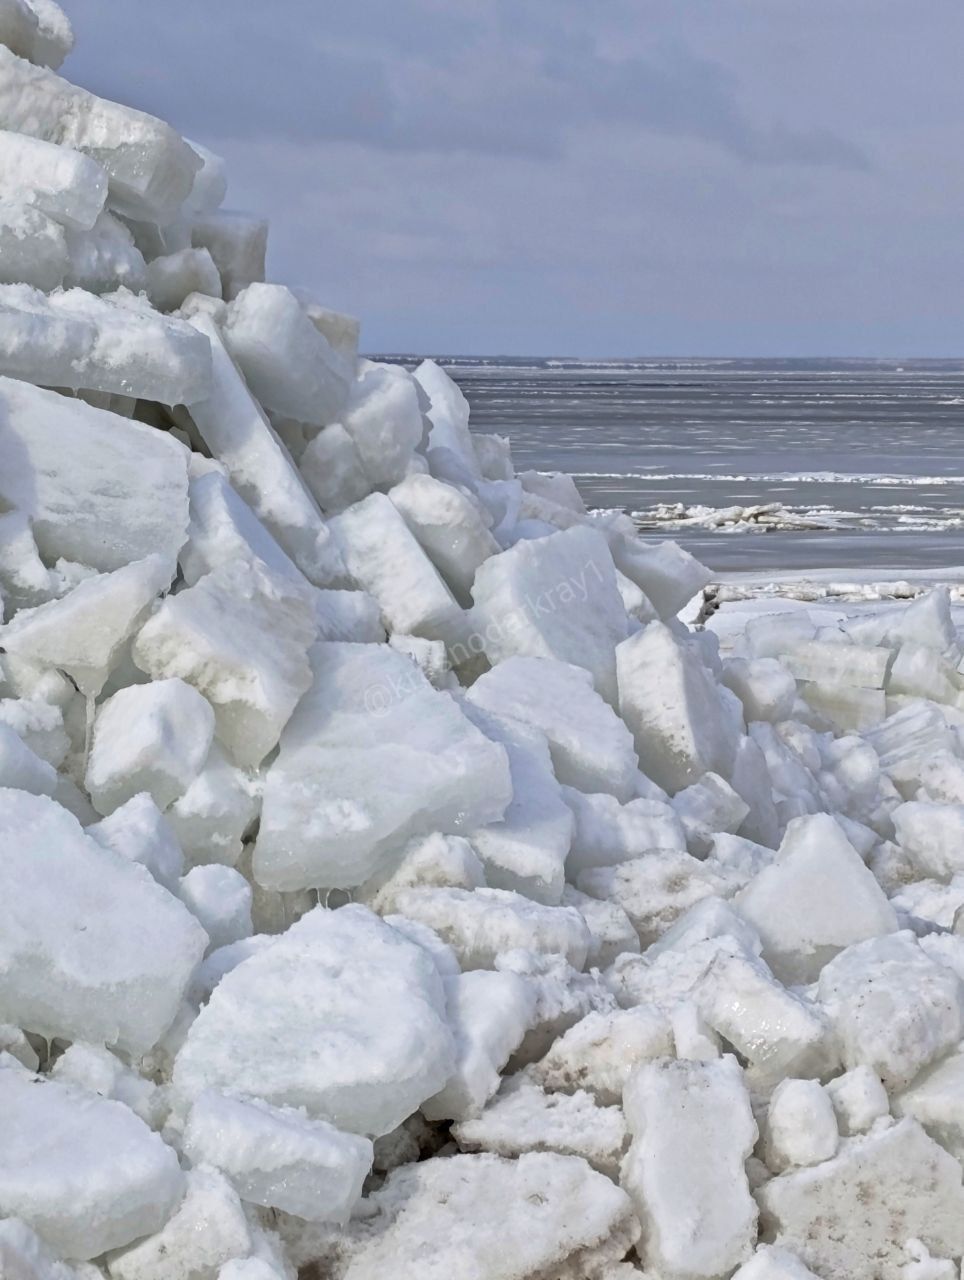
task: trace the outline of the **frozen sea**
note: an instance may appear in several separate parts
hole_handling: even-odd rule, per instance
[[[660,359],[596,361],[464,357],[441,361],[469,397],[474,429],[511,435],[516,467],[570,471],[590,506],[625,508],[649,535],[677,538],[719,574],[758,577],[852,571],[866,578],[910,575],[964,582],[964,361]]]

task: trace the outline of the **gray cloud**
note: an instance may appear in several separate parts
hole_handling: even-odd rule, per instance
[[[856,166],[868,164],[860,148],[828,131],[796,130],[779,121],[760,126],[750,121],[739,105],[739,84],[722,66],[678,48],[661,50],[659,57],[615,57],[600,49],[591,22],[577,35],[552,21],[552,9],[530,6],[528,22],[518,22],[500,6],[455,22],[440,21],[431,3],[389,4],[380,1],[325,9],[323,21],[311,20],[318,10],[295,0],[278,0],[270,6],[237,4],[237,0],[168,0],[161,23],[152,22],[137,2],[119,8],[102,0],[78,0],[73,9],[83,27],[110,21],[113,45],[128,50],[124,58],[93,60],[91,84],[106,95],[141,102],[145,109],[170,116],[186,131],[226,138],[273,136],[302,140],[356,141],[392,151],[463,151],[542,158],[562,156],[573,131],[606,122],[712,142],[753,163]]]
[[[268,264],[274,278],[307,285],[324,303],[362,315],[367,350],[620,354],[954,354],[964,331],[964,268],[958,210],[964,200],[964,172],[956,165],[964,92],[958,64],[964,21],[960,0],[931,0],[926,24],[905,0],[540,0],[356,0],[340,6],[293,0],[257,5],[235,0],[66,0],[80,39],[64,73],[96,91],[153,111],[229,158],[232,205],[265,211],[273,220]]]

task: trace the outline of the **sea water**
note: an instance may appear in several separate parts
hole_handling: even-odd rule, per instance
[[[674,537],[719,573],[854,569],[881,576],[924,570],[947,579],[964,563],[964,361],[644,359],[620,361],[455,357],[442,361],[470,400],[474,429],[510,435],[516,468],[572,471],[588,505],[626,509],[648,535]]]

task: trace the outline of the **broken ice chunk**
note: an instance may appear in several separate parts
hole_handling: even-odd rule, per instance
[[[231,867],[217,864],[193,867],[181,880],[177,892],[181,900],[202,925],[209,937],[209,951],[249,937],[252,933],[251,915],[252,897],[251,887],[242,875]]]
[[[22,1219],[11,1217],[0,1220],[0,1275],[8,1276],[15,1280],[100,1280],[101,1273],[83,1264],[75,1267],[59,1261],[40,1237]]]
[[[514,470],[512,462],[510,442],[508,438],[494,434],[486,434],[472,431],[471,438],[478,465],[484,479],[492,481],[506,481],[514,479]]]
[[[590,1012],[555,1041],[544,1058],[529,1069],[531,1076],[547,1090],[569,1093],[586,1090],[602,1105],[621,1104],[625,1085],[637,1067],[649,1061],[673,1056],[673,1037],[667,1016],[646,1004],[623,1010]]]
[[[352,382],[340,421],[355,445],[362,467],[372,486],[385,487],[399,483],[407,473],[413,452],[422,441],[423,423],[416,384],[408,370],[396,365],[364,362],[358,379]]]
[[[23,511],[9,511],[0,516],[0,595],[4,596],[8,618],[20,608],[30,608],[48,601],[56,590],[54,576],[41,558],[29,519]]]
[[[220,272],[224,297],[230,301],[251,284],[264,281],[268,226],[267,221],[242,212],[219,209],[195,219],[192,224],[191,239],[193,247],[207,249]]]
[[[206,761],[185,792],[174,802],[167,815],[188,862],[193,865],[212,863],[235,866],[241,855],[243,837],[260,810],[260,785],[258,781],[231,764],[217,745],[213,743]]]
[[[198,1168],[187,1172],[185,1195],[177,1209],[157,1232],[110,1256],[107,1266],[112,1280],[167,1280],[174,1277],[190,1278],[215,1276],[217,1268],[233,1259],[246,1257],[252,1251],[252,1235],[239,1198],[225,1177],[214,1169]]]
[[[777,1247],[764,1244],[758,1247],[752,1258],[737,1270],[733,1275],[732,1280],[820,1280],[796,1255]]]
[[[562,793],[576,820],[566,866],[570,879],[575,879],[580,871],[596,866],[611,866],[631,860],[652,849],[674,849],[685,851],[686,841],[683,827],[677,815],[669,805],[657,800],[636,799],[622,806],[611,794],[586,794],[566,786]]]
[[[123,645],[137,627],[156,596],[170,585],[174,570],[173,563],[156,554],[116,570],[84,580],[64,596],[31,610],[21,610],[11,622],[0,628],[0,646],[6,653],[23,656],[42,666],[50,666],[67,673],[86,697],[97,697],[111,672],[120,659]]]
[[[895,1096],[893,1109],[897,1115],[914,1117],[936,1141],[959,1159],[964,1155],[964,1054],[959,1049],[918,1074],[907,1089]]]
[[[964,1250],[964,1194],[959,1163],[928,1138],[916,1122],[907,1118],[896,1125],[843,1141],[838,1156],[817,1166],[787,1173],[764,1184],[757,1193],[765,1236],[796,1253],[825,1280],[900,1280],[905,1240],[919,1238],[939,1256],[958,1257]]]
[[[123,1103],[151,1127],[157,1127],[164,1113],[161,1091],[154,1083],[138,1074],[107,1048],[75,1040],[57,1059],[49,1075],[62,1084],[73,1085],[92,1093]]]
[[[536,996],[524,979],[515,974],[480,970],[456,975],[445,980],[447,1008],[455,1045],[455,1070],[443,1089],[422,1103],[421,1110],[430,1121],[469,1119],[479,1115],[488,1099],[500,1088],[500,1073],[534,1021]]]
[[[204,761],[213,738],[215,715],[209,703],[181,679],[172,678],[124,688],[107,700],[98,710],[86,775],[86,786],[96,810],[106,815],[140,792],[148,792],[162,811],[184,793]]]
[[[217,1273],[217,1280],[291,1280],[287,1269],[264,1258],[253,1256],[245,1259],[233,1259],[224,1264]]]
[[[890,650],[829,641],[814,640],[794,647],[782,660],[790,672],[799,680],[835,683],[863,688],[875,689],[883,686],[892,655]]]
[[[639,586],[662,620],[667,620],[675,616],[712,578],[711,572],[688,552],[673,542],[649,543],[637,538],[616,533],[610,536],[611,551],[617,570]]]
[[[37,696],[29,698],[11,697],[0,699],[0,722],[13,729],[36,755],[57,769],[62,764],[70,747],[70,741],[65,731],[63,711],[60,706]],[[75,695],[70,692],[61,694],[67,702]],[[69,691],[69,682],[64,681]]]
[[[63,283],[68,264],[67,244],[63,228],[39,210],[20,203],[0,201],[0,284],[22,283],[43,291],[53,290]]]
[[[311,651],[313,685],[296,710],[282,737],[280,754],[267,774],[261,826],[253,862],[256,879],[266,887],[285,890],[311,886],[351,887],[392,866],[409,838],[434,832],[463,833],[503,815],[512,795],[506,751],[474,728],[447,694],[435,691],[413,663],[384,645],[321,643]]]
[[[824,718],[839,732],[863,731],[879,724],[885,719],[887,699],[883,690],[862,688],[832,682],[802,682],[798,689],[807,706]]]
[[[741,726],[722,695],[732,696],[718,685],[691,645],[687,644],[662,623],[654,622],[616,647],[620,712],[634,735],[642,770],[671,794],[695,782],[704,774],[713,771],[725,779],[730,775]]]
[[[507,753],[511,775],[513,797],[501,820],[476,829],[469,836],[485,867],[486,882],[492,887],[514,890],[548,905],[557,905],[562,897],[566,860],[574,821],[553,773],[546,737],[538,730],[519,721],[492,715],[465,698],[461,703],[467,717],[491,740],[501,744]]]
[[[575,482],[570,475],[560,472],[547,472],[528,470],[519,473],[519,478],[527,492],[533,493],[572,510],[578,514],[586,515],[586,508]]]
[[[361,323],[355,316],[335,311],[320,305],[299,291],[296,290],[311,321],[326,338],[334,351],[341,357],[349,377],[353,378],[358,358],[358,353]]]
[[[256,766],[275,745],[294,707],[311,682],[307,653],[316,633],[310,593],[270,571],[264,564],[234,561],[205,576],[195,586],[166,598],[137,636],[132,652],[135,663],[157,679],[179,676],[200,690],[214,708],[218,738],[238,764]],[[182,795],[206,755],[206,749],[177,795]]]
[[[158,310],[168,312],[176,310],[191,293],[198,293],[216,298],[221,297],[221,280],[216,266],[209,252],[202,248],[190,248],[155,258],[146,267],[146,287],[152,303]]]
[[[636,796],[638,762],[629,730],[592,687],[592,678],[585,669],[550,659],[515,657],[502,662],[478,679],[466,694],[470,701],[494,714],[516,718],[541,730],[548,740],[555,773],[560,783],[591,793],[606,792],[625,803]]]
[[[585,668],[592,676],[594,687],[611,705],[616,703],[616,670],[613,649],[627,635],[628,621],[618,589],[611,555],[603,534],[585,527],[578,527],[519,544],[485,561],[476,572],[472,593],[474,601],[473,622],[483,640],[485,653],[493,665],[513,656],[554,658]]]
[[[322,430],[306,447],[299,461],[301,473],[312,494],[326,514],[335,514],[367,497],[373,487],[365,471],[355,442],[341,423],[333,423]]]
[[[929,799],[949,804],[964,804],[964,762],[949,750],[941,750],[936,752],[922,763],[920,774],[923,790],[920,799],[924,800]]]
[[[897,916],[875,879],[836,822],[826,814],[792,820],[774,862],[759,872],[735,900],[739,912],[756,928],[763,942],[763,955],[778,978],[787,984],[804,984],[816,980],[825,964],[848,945],[898,930]]]
[[[47,386],[123,394],[172,405],[197,400],[209,390],[211,371],[210,347],[190,325],[159,314],[118,294],[110,298],[96,297],[80,288],[47,296],[24,285],[0,286],[0,367],[6,375]]]
[[[733,1056],[708,1063],[665,1061],[640,1066],[625,1086],[624,1109],[633,1138],[621,1176],[644,1225],[643,1262],[663,1276],[680,1280],[715,1280],[749,1257],[756,1242],[757,1210],[748,1186],[744,1164],[758,1136],[741,1070]]]
[[[584,966],[589,942],[589,932],[581,916],[574,908],[545,906],[509,891],[481,887],[472,891],[450,888],[414,888],[403,890],[395,896],[399,913],[428,925],[456,951],[463,969],[492,969],[498,954],[520,948],[542,954],[561,955],[578,970]]]
[[[956,704],[959,692],[958,674],[953,664],[943,661],[934,649],[924,644],[904,642],[895,656],[887,679],[887,691],[890,696],[899,695],[927,698],[940,703]]]
[[[863,734],[864,739],[877,752],[881,768],[902,791],[906,788],[905,798],[910,799],[920,780],[920,770],[924,761],[941,750],[956,750],[956,741],[939,707],[926,701],[915,700],[891,714],[882,722]]]
[[[935,803],[924,801],[911,801],[895,808],[891,815],[895,830],[897,843],[909,854],[913,864],[922,874],[945,879],[964,870],[964,803]]]
[[[0,130],[0,199],[30,206],[53,219],[62,226],[81,231],[92,229],[104,206],[107,195],[107,175],[103,167],[90,157],[68,147],[18,133]]]
[[[850,1136],[868,1131],[875,1121],[889,1113],[889,1103],[887,1094],[879,1078],[869,1067],[860,1065],[829,1081],[826,1087],[836,1115],[841,1135]]]
[[[318,589],[315,595],[316,618],[319,628],[319,640],[365,643],[383,643],[387,637],[381,621],[381,614],[376,600],[366,592],[358,590]],[[434,646],[435,642],[421,642]]]
[[[31,59],[38,32],[38,21],[37,16],[26,0],[4,0],[0,6],[0,42],[20,57]]]
[[[535,949],[525,947],[503,952],[495,957],[495,968],[502,972],[513,972],[524,978],[535,992],[536,1002],[535,1020],[510,1065],[515,1070],[537,1061],[545,1055],[554,1041],[591,1011],[615,1009],[615,1001],[597,972],[580,972],[559,952],[539,952]]]
[[[562,905],[574,907],[584,919],[590,932],[590,943],[587,958],[587,968],[605,969],[622,953],[639,951],[639,939],[635,929],[625,912],[617,904],[591,898],[569,885],[565,885],[561,901]]]
[[[682,1001],[692,1001],[706,1024],[729,1042],[748,1062],[748,1073],[755,1087],[772,1089],[785,1075],[808,1077],[829,1073],[839,1063],[827,1020],[812,1002],[783,988],[773,977],[763,961],[745,951],[740,941],[732,937],[720,937],[693,942],[681,951],[671,947],[649,962],[648,957],[622,956],[606,974],[606,981],[624,1008],[645,1002],[670,1012]]]
[[[795,680],[783,663],[774,658],[760,658],[750,659],[734,657],[725,660],[722,680],[740,699],[747,722],[762,720],[777,723],[790,717],[797,693]]]
[[[210,1165],[224,1171],[244,1201],[284,1211],[309,1221],[345,1223],[361,1194],[362,1184],[371,1168],[373,1151],[370,1139],[341,1132],[325,1121],[309,1119],[304,1112],[290,1107],[277,1107],[260,1100],[236,1098],[208,1089],[193,1104],[184,1136],[184,1151],[196,1165]]]
[[[226,466],[232,484],[306,576],[317,585],[328,585],[339,570],[327,545],[327,535],[320,512],[292,460],[253,396],[225,347],[217,325],[208,317],[197,315],[190,321],[196,331],[208,339],[212,360],[212,380],[209,394],[189,406],[191,416],[211,454]]]
[[[332,519],[329,525],[342,551],[347,568],[357,583],[378,601],[385,621],[393,631],[444,641],[451,651],[455,666],[477,655],[478,650],[470,648],[469,624],[465,614],[389,498],[380,493],[373,493]]]
[[[4,0],[3,36],[2,41],[15,53],[37,64],[57,70],[73,47],[74,37],[69,20],[55,0]]]
[[[479,1116],[456,1123],[452,1131],[462,1151],[485,1151],[506,1157],[516,1157],[528,1152],[546,1151],[582,1157],[595,1169],[615,1179],[628,1138],[625,1122],[619,1107],[599,1107],[588,1093],[578,1090],[570,1094],[549,1094],[523,1073],[507,1078],[498,1094]]]
[[[434,833],[427,837],[414,839],[405,846],[400,863],[389,874],[383,871],[358,888],[355,897],[383,916],[396,911],[398,892],[403,889],[423,886],[434,887],[445,886],[472,889],[485,884],[483,867],[468,841],[460,837]]]
[[[711,771],[691,785],[676,793],[672,801],[672,806],[681,822],[686,834],[688,847],[696,855],[705,856],[711,848],[716,835],[723,833],[733,834],[740,830],[749,812],[749,806],[729,783]]]
[[[146,1053],[171,1023],[191,973],[207,943],[206,934],[180,903],[154,882],[147,872],[84,835],[78,821],[51,800],[18,791],[0,790],[0,881],[0,1017],[42,1035],[101,1040],[135,1053]],[[56,881],[58,892],[51,898],[48,886]]]
[[[163,224],[170,222],[188,195],[201,162],[195,153],[169,126],[144,113],[99,98],[67,82],[50,71],[29,64],[0,45],[0,127],[72,147],[100,162],[109,174],[111,204],[122,213]]]
[[[460,388],[436,362],[426,359],[414,370],[414,376],[429,402],[428,416],[431,424],[429,443],[431,449],[444,449],[450,451],[470,475],[478,475],[478,466],[469,428],[469,406]]]
[[[180,1198],[185,1183],[175,1154],[128,1107],[70,1087],[9,1069],[0,1069],[0,1215],[17,1216],[34,1228],[59,1255],[85,1260],[159,1229]]]
[[[195,175],[191,191],[185,203],[183,212],[185,216],[201,216],[215,212],[221,205],[226,197],[228,182],[225,162],[223,158],[193,139],[185,139],[201,160],[201,167]]]
[[[726,900],[712,895],[702,899],[682,915],[647,952],[647,959],[653,959],[669,950],[682,951],[708,939],[728,937],[739,945],[748,956],[759,956],[762,950],[760,939],[755,929],[739,916]],[[719,866],[715,856],[711,861]]]
[[[643,949],[653,943],[687,910],[702,899],[726,891],[726,881],[710,863],[698,860],[684,851],[651,849],[633,859],[611,867],[589,867],[577,875],[577,888],[591,896],[616,903],[624,910],[636,929]]]
[[[245,960],[223,978],[193,1024],[176,1059],[173,1082],[179,1098],[193,1100],[207,1087],[259,1098],[273,1105],[304,1107],[312,1117],[323,1119],[351,1132],[376,1136],[389,1132],[447,1082],[455,1063],[441,980],[430,955],[362,907],[350,906],[334,911],[315,909],[290,928],[279,940]]]
[[[62,557],[106,572],[156,553],[173,560],[185,539],[188,517],[186,450],[162,432],[22,382],[0,377],[0,504],[8,504],[29,516],[40,553],[50,564]]]
[[[775,1089],[769,1101],[764,1137],[765,1157],[770,1170],[779,1173],[793,1166],[810,1166],[832,1158],[836,1153],[838,1142],[837,1122],[829,1093],[815,1080],[785,1079]]]
[[[187,586],[193,586],[206,574],[233,560],[261,561],[275,573],[303,586],[306,582],[304,575],[222,474],[212,471],[192,479],[189,486],[190,520],[187,542],[181,551],[179,559]]]
[[[312,323],[294,294],[282,285],[253,283],[239,293],[231,303],[223,330],[225,343],[242,370],[253,393],[264,407],[308,424],[323,426],[338,420],[347,398],[349,389],[326,338]]]
[[[426,1242],[430,1240],[430,1268],[440,1277],[466,1276],[496,1280],[539,1280],[543,1277],[607,1276],[607,1267],[623,1259],[639,1236],[639,1225],[627,1195],[582,1159],[550,1153],[527,1153],[512,1161],[493,1155],[457,1155],[407,1164],[391,1171],[382,1187],[366,1199],[367,1216],[354,1218],[346,1229],[324,1242],[312,1237],[307,1253],[293,1252],[296,1266],[315,1260],[327,1271],[331,1262],[344,1280],[372,1280],[380,1275],[413,1276],[426,1273]]]
[[[183,856],[173,829],[146,791],[135,795],[105,818],[87,827],[85,832],[105,847],[133,862],[144,866],[156,880],[173,894],[177,893],[178,884],[183,873]]]
[[[472,602],[471,589],[477,570],[489,557],[499,554],[500,548],[483,519],[479,505],[454,487],[427,475],[409,475],[390,490],[389,497],[401,513],[412,532],[462,605],[467,608]]]
[[[772,848],[779,844],[784,828],[784,821],[777,812],[773,782],[766,757],[761,747],[749,736],[742,736],[738,739],[730,781],[733,790],[749,809],[738,829],[740,834],[768,848]]]
[[[964,988],[953,970],[929,958],[909,930],[855,944],[842,952],[822,970],[816,993],[833,1022],[845,1067],[870,1066],[890,1089],[906,1086],[921,1069],[944,1054],[964,1036]]]
[[[0,788],[22,790],[37,795],[54,796],[58,781],[56,772],[52,766],[34,753],[12,728],[0,721]]]
[[[64,287],[70,289],[77,287],[100,295],[123,288],[139,294],[146,286],[146,264],[129,228],[109,211],[103,211],[90,231],[66,230],[68,259],[64,277]]]

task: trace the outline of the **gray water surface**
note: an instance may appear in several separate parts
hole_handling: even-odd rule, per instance
[[[445,358],[442,363],[461,385],[471,405],[473,429],[510,435],[516,467],[572,472],[588,505],[626,509],[648,535],[676,538],[717,571],[856,569],[892,574],[903,569],[940,569],[964,564],[964,361],[670,360],[605,361]],[[739,518],[727,509],[775,505],[775,510]],[[725,528],[704,526],[729,517]]]

